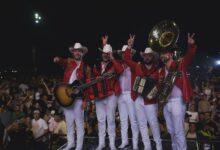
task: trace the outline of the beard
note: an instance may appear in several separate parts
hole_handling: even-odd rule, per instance
[[[78,55],[77,55],[73,57],[75,58],[74,59],[78,61],[82,60],[82,56]]]
[[[110,60],[108,56],[104,56],[103,58],[102,56],[102,60],[105,62],[108,62]]]
[[[144,61],[144,64],[149,65],[151,65],[153,62],[153,60],[148,60],[148,59]]]
[[[169,60],[169,58],[165,58],[161,60],[164,64],[168,64],[167,63]]]

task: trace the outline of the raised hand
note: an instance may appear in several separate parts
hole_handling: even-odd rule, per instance
[[[53,60],[55,63],[59,61],[60,60],[59,57],[54,57],[54,60]]]
[[[194,36],[195,34],[194,32],[191,36],[190,33],[188,33],[188,44],[192,44],[190,45],[195,44]]]
[[[107,43],[108,41],[108,36],[106,35],[102,37],[102,43],[104,47]]]
[[[129,38],[127,43],[129,48],[132,48],[134,44],[135,37],[136,36],[131,34],[130,33]]]

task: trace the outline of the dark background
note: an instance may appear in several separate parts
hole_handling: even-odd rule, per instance
[[[220,9],[218,5],[212,1],[205,3],[200,1],[196,2],[184,1],[185,2],[159,1],[119,1],[98,1],[94,0],[82,1],[78,1],[74,0],[70,1],[40,0],[22,0],[18,1],[8,1],[8,4],[3,4],[1,23],[1,42],[0,69],[8,68],[29,69],[33,68],[33,59],[32,49],[36,48],[36,65],[39,71],[53,73],[63,71],[52,62],[54,56],[60,56],[65,57],[69,56],[68,47],[76,42],[80,42],[89,48],[89,52],[85,59],[90,64],[96,63],[99,54],[97,48],[101,46],[101,36],[105,34],[109,35],[109,42],[115,49],[119,49],[126,43],[129,33],[136,34],[135,49],[140,50],[144,50],[147,45],[147,41],[148,35],[153,26],[158,22],[165,19],[172,19],[179,25],[181,32],[178,44],[185,50],[186,44],[187,32],[196,33],[195,37],[198,47],[198,51],[194,63],[196,65],[200,64],[209,56],[213,57],[217,60],[220,43],[220,25],[219,20]],[[42,21],[39,25],[34,23],[34,11],[41,13]]]

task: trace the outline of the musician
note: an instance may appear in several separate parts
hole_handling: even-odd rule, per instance
[[[97,150],[101,150],[105,147],[106,125],[106,118],[107,120],[108,129],[107,129],[109,137],[110,143],[110,149],[112,150],[116,150],[115,143],[115,135],[116,137],[115,128],[115,114],[117,103],[117,96],[120,94],[121,90],[120,85],[118,79],[118,77],[112,77],[114,78],[106,79],[98,84],[97,82],[98,96],[99,98],[95,101],[96,109],[96,113],[98,122],[98,126],[99,134],[98,132],[99,140],[99,144],[97,148]],[[102,60],[99,65],[94,67],[94,75],[97,77],[105,73],[110,72],[114,72],[117,74],[119,74],[123,72],[123,68],[118,61],[115,60],[112,53],[112,47],[108,44],[107,43],[108,38],[109,37],[106,36],[102,37],[103,48],[102,51]]]
[[[157,115],[157,109],[158,107],[156,99],[150,99],[144,98],[140,96],[134,91],[132,89],[131,96],[132,98],[135,102],[135,108],[136,110],[139,127],[141,133],[142,139],[145,149],[151,149],[151,144],[149,139],[147,123],[149,123],[150,127],[151,128],[154,140],[155,141],[157,150],[161,150],[162,148],[161,142],[159,125]],[[144,76],[156,78],[154,74],[157,70],[157,68],[154,62],[156,61],[154,61],[156,57],[155,52],[153,52],[151,48],[147,47],[144,52],[141,52],[140,54],[142,58],[142,62],[138,63],[132,60],[131,55],[131,49],[133,45],[134,41],[134,36],[129,35],[131,36],[130,37],[128,41],[128,46],[124,54],[124,59],[127,64],[131,69],[132,73],[131,83],[132,87],[134,86],[134,82],[136,77],[139,76],[144,77]]]
[[[172,146],[173,150],[186,150],[187,148],[184,130],[184,120],[186,109],[186,103],[188,103],[192,94],[192,89],[186,71],[194,56],[196,51],[196,47],[194,38],[194,34],[190,35],[189,33],[188,36],[188,49],[185,56],[184,57],[180,59],[180,62],[178,68],[179,73],[180,71],[180,76],[178,76],[175,82],[167,103],[164,107],[163,111],[168,131],[170,133],[172,142]],[[169,70],[174,68],[178,64],[177,63],[173,58],[173,51],[168,50],[161,54],[160,58],[164,62],[165,66],[161,69],[159,69],[159,79],[162,80],[165,78],[169,71]]]
[[[74,82],[75,80],[79,80],[84,83],[89,82],[91,71],[91,70],[88,65],[86,65],[83,61],[83,56],[87,53],[88,49],[80,44],[81,43],[75,43],[74,45],[69,48],[70,53],[71,53],[73,58],[67,58],[65,59],[60,57],[56,57],[54,58],[54,62],[63,66],[65,69],[63,80],[63,82],[70,84]],[[87,92],[83,92],[84,95],[80,98],[76,99],[72,105],[68,107],[63,107],[63,109],[67,125],[67,145],[64,150],[68,150],[74,147],[75,147],[75,138],[74,140],[75,128],[74,121],[75,121],[77,133],[77,139],[76,150],[81,150],[83,146],[84,132],[84,118],[83,103],[82,98],[84,98]]]
[[[129,143],[128,140],[128,117],[129,119],[131,124],[132,136],[133,149],[138,149],[138,138],[139,132],[136,114],[135,106],[134,102],[131,97],[131,92],[132,88],[131,83],[131,69],[122,59],[120,62],[122,65],[124,69],[123,73],[120,75],[119,80],[120,86],[122,91],[118,98],[118,107],[120,119],[121,129],[121,134],[122,142],[120,146],[118,147],[121,149],[125,148]],[[122,48],[121,53],[123,58],[123,53],[124,53],[128,46],[126,45],[125,44]],[[132,54],[134,54],[134,50],[133,49]]]

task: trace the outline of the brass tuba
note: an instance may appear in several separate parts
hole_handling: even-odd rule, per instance
[[[155,51],[159,53],[160,53],[169,49],[173,49],[176,45],[176,43],[179,37],[179,28],[175,22],[173,21],[168,20],[164,20],[155,25],[151,31],[149,35],[148,42],[149,46]]]
[[[174,21],[167,20],[163,21],[162,21],[155,25],[151,31],[148,40],[149,46],[155,51],[159,53],[159,54],[168,51],[174,51],[175,59],[177,62],[176,68],[168,70],[168,74],[162,82],[162,83],[159,90],[158,89],[157,97],[160,103],[166,103],[169,96],[170,95],[173,88],[173,86],[176,80],[176,78],[179,74],[178,70],[179,60],[179,52],[176,45],[179,35],[179,28],[175,22]]]

